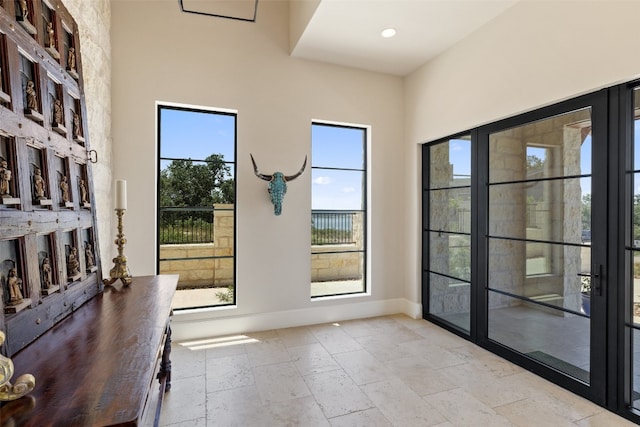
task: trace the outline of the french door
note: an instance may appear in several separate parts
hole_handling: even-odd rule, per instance
[[[423,301],[425,317],[445,326],[489,349],[603,405],[606,401],[606,311],[608,215],[608,100],[606,90],[478,128],[462,136],[434,142],[423,146],[424,215],[423,224]],[[452,144],[465,146],[460,141],[469,141],[469,172],[456,175],[456,167],[461,161]]]

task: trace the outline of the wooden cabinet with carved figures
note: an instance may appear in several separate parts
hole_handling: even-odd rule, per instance
[[[86,132],[86,110],[83,93],[82,66],[77,25],[60,0],[0,0],[0,292],[0,327],[7,335],[2,353],[11,357],[102,290],[91,168],[92,157]]]

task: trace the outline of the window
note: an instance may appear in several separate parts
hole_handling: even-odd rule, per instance
[[[158,271],[163,274],[180,274],[180,279],[174,304],[175,308],[192,308],[235,304],[235,177],[236,115],[233,113],[179,106],[158,105],[158,136],[159,140],[157,217],[158,231]]]
[[[312,123],[312,205],[311,228],[311,297],[331,296],[366,292],[366,250],[367,244],[366,225],[367,211],[366,192],[367,173],[366,169],[367,139],[367,129],[358,127],[317,123]]]

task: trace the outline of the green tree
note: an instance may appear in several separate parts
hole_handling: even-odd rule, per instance
[[[160,178],[160,204],[164,207],[196,207],[201,206],[210,207],[215,203],[235,203],[234,185],[229,166],[225,163],[223,157],[217,154],[212,154],[206,158],[204,163],[195,163],[191,160],[173,160],[168,167],[161,171]]]
[[[529,172],[542,170],[544,166],[544,160],[539,157],[535,155],[527,155],[526,158],[526,165],[527,169]]]
[[[217,203],[229,203],[233,204],[235,199],[234,186],[230,168],[224,161],[223,156],[216,154],[212,154],[206,158],[204,162],[195,162],[190,159],[173,160],[160,174],[160,208],[185,208],[183,209],[161,209],[160,216],[160,239],[162,243],[180,243],[211,242],[213,238],[213,205]]]

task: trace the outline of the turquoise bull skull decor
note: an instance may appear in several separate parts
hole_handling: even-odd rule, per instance
[[[282,172],[276,172],[270,175],[266,174],[261,174],[258,169],[257,165],[251,153],[250,154],[255,174],[259,178],[269,182],[268,186],[268,190],[272,202],[274,206],[274,213],[276,216],[281,214],[282,210],[282,205],[287,189],[287,182],[293,180],[301,175],[305,169],[307,161],[306,155],[303,164],[300,170],[293,175],[288,176],[283,174]]]

